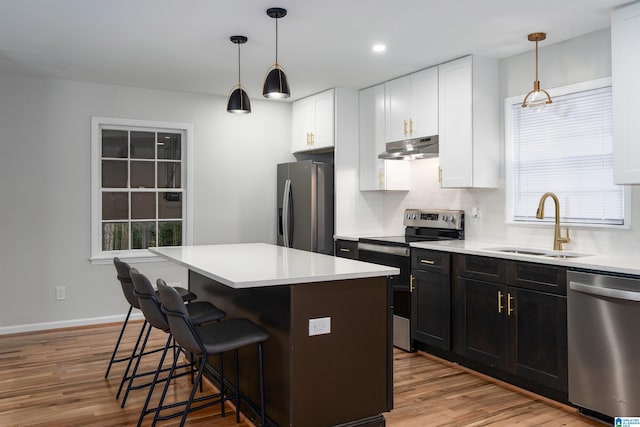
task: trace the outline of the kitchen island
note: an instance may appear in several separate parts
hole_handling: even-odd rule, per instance
[[[153,248],[152,252],[189,269],[189,288],[198,295],[198,300],[209,300],[226,312],[229,318],[246,317],[263,328],[271,335],[264,345],[266,414],[271,426],[385,426],[383,413],[392,409],[392,385],[391,300],[387,276],[399,274],[399,269],[261,243]],[[240,350],[240,389],[251,402],[259,402],[256,348],[249,346]],[[208,361],[213,370],[217,369],[217,357]],[[225,360],[225,365],[234,366],[231,353]],[[243,411],[250,417],[251,411]]]

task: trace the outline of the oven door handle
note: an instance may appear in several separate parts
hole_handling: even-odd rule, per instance
[[[367,251],[388,254],[401,256],[405,257],[409,257],[410,252],[409,248],[396,246],[390,246],[380,245],[368,243],[364,243],[358,242],[358,251]]]

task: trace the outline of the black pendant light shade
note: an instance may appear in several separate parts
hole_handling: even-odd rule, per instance
[[[268,98],[280,99],[290,97],[290,91],[289,86],[285,72],[280,68],[278,64],[275,64],[269,72],[265,80],[263,88],[263,95]]]
[[[238,83],[230,95],[228,100],[227,111],[231,113],[240,114],[246,114],[251,113],[251,107],[249,98],[240,81],[240,44],[246,43],[248,39],[244,36],[231,36],[229,40],[238,45]]]
[[[271,68],[266,77],[263,88],[263,96],[267,98],[281,99],[290,97],[290,90],[287,78],[285,73],[278,63],[278,19],[284,17],[287,13],[286,9],[280,8],[269,8],[267,11],[267,15],[276,20],[276,58],[275,63]]]
[[[227,111],[231,113],[244,114],[251,113],[251,109],[250,102],[249,98],[245,90],[241,87],[237,87],[230,95],[228,100]]]

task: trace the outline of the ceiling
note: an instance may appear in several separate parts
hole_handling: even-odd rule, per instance
[[[527,40],[527,33],[543,31],[549,34],[541,47],[610,26],[610,10],[630,0],[447,0],[98,0],[0,0],[0,73],[15,73],[129,86],[223,95],[228,95],[237,80],[237,47],[228,40],[231,35],[245,35],[250,40],[241,47],[243,84],[252,98],[261,98],[262,81],[275,58],[275,22],[264,13],[268,7],[285,7],[289,15],[279,20],[279,62],[288,74],[293,100],[332,87],[362,88],[470,53],[500,58],[533,49],[535,45]],[[386,43],[387,51],[376,55],[370,49],[374,43]]]

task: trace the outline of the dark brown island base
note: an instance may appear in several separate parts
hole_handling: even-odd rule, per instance
[[[315,427],[340,426],[385,426],[383,413],[392,409],[392,383],[391,302],[387,276],[399,273],[398,269],[266,244],[237,244],[160,248],[152,251],[189,269],[189,288],[199,296],[199,300],[209,300],[226,312],[229,318],[246,317],[266,330],[270,336],[264,345],[264,358],[266,413],[270,425]],[[257,354],[254,345],[240,350],[240,390],[249,400],[248,405],[256,407],[259,400]],[[233,373],[234,354],[224,355],[225,372]],[[219,371],[218,356],[207,360],[213,371]],[[244,405],[242,412],[255,422],[252,411]],[[235,387],[233,375],[225,374],[225,380]]]

